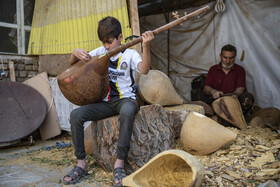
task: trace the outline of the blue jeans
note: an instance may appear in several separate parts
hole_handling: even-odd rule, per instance
[[[117,158],[123,160],[127,160],[128,152],[130,148],[130,143],[133,127],[134,119],[139,109],[136,101],[132,99],[128,98],[124,98],[122,99],[107,102],[103,101],[101,102],[85,105],[80,107],[73,110],[70,115],[70,120],[72,136],[72,140],[75,148],[75,155],[78,160],[85,159],[86,155],[84,143],[84,123],[87,121],[95,121],[110,117],[115,115],[119,115],[120,124],[119,133],[119,137],[117,147]]]

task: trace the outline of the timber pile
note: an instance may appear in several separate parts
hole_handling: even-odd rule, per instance
[[[152,105],[142,106],[135,118],[131,143],[131,148],[128,157],[128,162],[131,167],[129,168],[129,172],[137,170],[155,156],[165,150],[172,149],[175,147],[175,136],[178,137],[183,123],[190,109],[199,112],[204,112],[203,106],[193,105],[183,105],[179,107],[177,106],[173,108],[169,106],[166,111],[161,105],[156,104]],[[90,126],[85,131],[85,146],[87,154],[90,154],[95,156],[101,166],[108,171],[113,171],[113,165],[116,159],[116,154],[117,142],[119,134],[118,129],[119,125],[118,116],[114,116],[96,122],[92,122]]]

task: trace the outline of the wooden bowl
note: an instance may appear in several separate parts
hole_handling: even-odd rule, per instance
[[[201,183],[204,173],[204,169],[202,164],[192,155],[184,151],[180,150],[168,150],[162,152],[156,156],[138,170],[132,174],[128,176],[123,179],[123,186],[142,187],[153,187],[180,186],[184,186],[199,187]]]

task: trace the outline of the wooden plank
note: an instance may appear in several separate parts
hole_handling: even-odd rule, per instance
[[[42,94],[46,101],[48,109],[48,112],[45,119],[43,123],[40,127],[39,129],[42,141],[56,136],[62,133],[61,132],[61,131],[57,114],[49,84],[48,77],[46,72],[42,72],[44,73],[39,74],[32,78],[25,81],[23,83],[32,87]]]
[[[14,63],[15,62],[11,61],[9,63],[10,76],[10,80],[13,82],[17,81],[16,80],[15,76]]]
[[[139,21],[138,6],[137,0],[127,0],[128,5],[128,9],[129,13],[131,27],[132,31],[132,35],[140,36],[140,25]],[[132,47],[142,56],[141,43],[137,44]],[[138,102],[139,106],[143,106],[144,104],[144,100],[142,99],[138,93],[137,92]],[[139,74],[136,70],[135,76],[135,80],[137,84],[138,84],[140,76],[140,72]]]
[[[128,3],[129,14],[130,18],[130,22],[132,30],[132,34],[135,35],[140,36],[140,31],[139,18],[138,9],[137,0],[131,0],[127,1]],[[142,54],[141,51],[141,43],[138,44],[133,46],[133,48],[137,50],[140,55]]]

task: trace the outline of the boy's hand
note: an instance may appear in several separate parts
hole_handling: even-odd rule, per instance
[[[79,59],[83,61],[87,61],[91,59],[91,56],[87,53],[88,52],[83,49],[77,49],[79,48],[73,50],[73,55],[74,55]]]
[[[152,31],[147,31],[143,33],[142,36],[142,41],[143,39],[142,43],[142,47],[145,47],[150,45],[150,43],[154,38],[154,33],[153,35]]]

